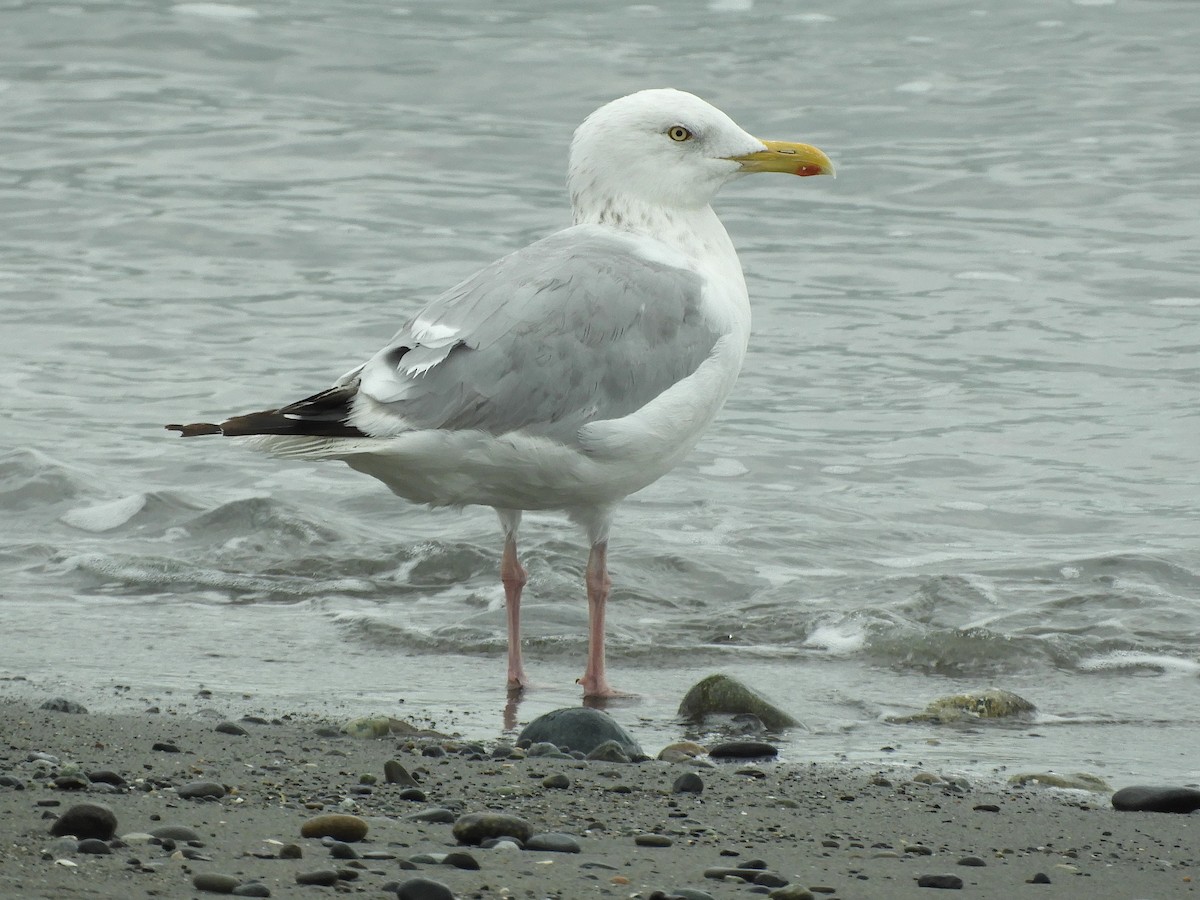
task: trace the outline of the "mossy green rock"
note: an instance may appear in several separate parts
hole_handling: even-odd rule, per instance
[[[930,703],[924,711],[913,715],[888,717],[887,721],[894,724],[926,723],[947,724],[985,720],[1021,720],[1030,718],[1036,710],[1035,705],[1016,694],[1005,690],[991,689],[985,691],[951,695],[937,699]]]
[[[699,723],[712,714],[750,714],[756,716],[768,729],[781,729],[801,726],[800,722],[745,685],[728,675],[715,674],[705,678],[693,686],[683,698],[678,711],[680,716]]]

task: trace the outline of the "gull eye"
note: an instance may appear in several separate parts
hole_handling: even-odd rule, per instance
[[[677,142],[683,142],[692,138],[693,134],[690,130],[680,125],[670,127],[667,131],[667,134],[670,139]]]

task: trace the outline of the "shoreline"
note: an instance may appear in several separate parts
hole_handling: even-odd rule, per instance
[[[1200,849],[1195,842],[1200,816],[1114,811],[1107,794],[990,784],[898,766],[750,761],[717,764],[584,762],[543,757],[497,758],[495,745],[450,737],[357,739],[336,733],[342,723],[308,713],[235,723],[245,734],[218,732],[221,715],[209,712],[72,713],[41,710],[33,700],[2,699],[0,716],[6,747],[0,754],[0,772],[24,787],[0,786],[5,852],[0,855],[0,898],[207,896],[192,884],[203,872],[264,885],[274,897],[323,896],[329,888],[297,884],[297,874],[342,870],[353,881],[337,880],[338,892],[376,894],[411,877],[434,879],[462,898],[511,896],[537,898],[690,896],[720,898],[767,896],[774,890],[832,898],[928,898],[921,876],[961,878],[964,895],[1000,898],[1040,890],[1038,896],[1126,898],[1199,895]],[[536,833],[567,834],[579,853],[459,846],[448,823],[411,818],[432,810],[511,813],[527,821]],[[78,803],[105,803],[117,816],[115,835],[135,838],[110,843],[111,854],[80,853],[72,840],[49,834],[56,816]],[[368,823],[367,838],[350,846],[361,859],[336,860],[322,840],[299,836],[304,822],[330,812],[354,814]],[[706,878],[707,870],[736,867],[757,859],[788,887],[748,884],[742,877]],[[195,847],[147,843],[136,836],[170,824],[195,830]],[[57,776],[114,772],[123,785],[100,783],[54,784]],[[384,764],[397,761],[418,780],[418,790],[385,781]],[[177,788],[198,782],[222,786],[220,798],[182,799]],[[696,772],[704,783],[700,794],[672,792],[672,784],[684,772]],[[435,860],[453,851],[465,852],[479,869],[461,869]],[[280,847],[298,845],[300,859],[279,859]]]

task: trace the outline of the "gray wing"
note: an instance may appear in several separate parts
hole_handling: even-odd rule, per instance
[[[375,435],[393,430],[384,423],[394,419],[394,434],[413,429],[476,429],[499,435],[517,430],[569,441],[584,423],[627,416],[694,371],[711,353],[720,334],[703,315],[703,278],[689,269],[637,253],[629,241],[579,225],[535,243],[496,262],[438,298],[399,331],[390,343],[358,371],[360,397],[352,421]],[[371,399],[369,415],[362,397]]]

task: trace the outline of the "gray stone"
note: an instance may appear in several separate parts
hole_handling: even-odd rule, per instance
[[[81,774],[70,774],[56,777],[53,782],[57,789],[66,791],[85,790],[90,784],[90,780]]]
[[[118,787],[122,787],[127,784],[126,780],[120,774],[110,770],[96,770],[87,773],[88,780],[94,784],[102,783]]]
[[[532,744],[548,742],[561,749],[565,747],[588,754],[607,741],[616,741],[623,752],[630,757],[644,757],[642,749],[629,733],[611,717],[602,711],[583,707],[567,707],[549,712],[535,719],[526,726],[519,735],[519,742],[528,741]]]
[[[776,873],[768,871],[761,871],[753,878],[753,884],[764,887],[771,888],[778,888],[786,886],[789,882],[788,879]]]
[[[586,760],[619,763],[628,763],[632,761],[618,741],[610,740],[598,745],[587,754]]]
[[[998,689],[945,696],[932,701],[923,712],[910,715],[889,717],[885,720],[894,724],[928,723],[935,724],[950,724],[994,720],[1030,720],[1036,711],[1036,705],[1014,693]]]
[[[581,847],[579,843],[573,836],[562,833],[552,832],[533,834],[525,843],[525,849],[529,851],[537,851],[567,853],[581,853]]]
[[[689,690],[681,702],[678,712],[682,717],[698,723],[715,714],[737,715],[748,714],[755,716],[769,729],[782,729],[800,726],[799,722],[753,690],[727,675],[714,674],[700,681]]]
[[[195,781],[176,787],[176,793],[180,798],[189,799],[218,798],[225,796],[226,790],[222,784],[209,781]]]
[[[333,841],[329,846],[330,855],[332,859],[347,860],[359,859],[359,855],[355,849],[347,843],[339,841]]]
[[[1118,791],[1110,798],[1114,809],[1125,811],[1144,811],[1188,814],[1200,808],[1200,790],[1182,787],[1129,786]]]
[[[227,721],[223,721],[215,726],[215,732],[236,736],[246,736],[249,732],[243,727],[235,722]]]
[[[278,859],[299,859],[303,858],[303,850],[299,845],[292,843],[281,845],[278,851]]]
[[[442,864],[455,867],[463,870],[476,871],[480,869],[480,864],[471,854],[461,851],[453,851],[446,854],[442,860]]]
[[[659,834],[648,833],[636,835],[634,840],[637,846],[663,848],[673,846],[673,840],[668,836]]]
[[[543,787],[549,789],[565,789],[569,788],[571,783],[569,778],[565,774],[558,773],[545,777],[542,782]]]
[[[117,829],[117,819],[114,812],[106,805],[95,803],[84,803],[70,807],[51,826],[50,833],[56,836],[72,835],[78,839],[93,838],[109,840]]]
[[[240,879],[234,876],[225,874],[208,872],[196,874],[192,880],[193,887],[203,892],[222,894],[230,894],[240,885]]]
[[[74,714],[86,714],[88,711],[86,707],[74,701],[59,697],[50,699],[43,702],[39,708],[44,710]]]
[[[967,856],[958,860],[957,864],[962,866],[975,867],[984,867],[987,865],[986,861],[979,857],[975,856]]]
[[[722,742],[710,748],[709,755],[714,758],[737,759],[775,757],[779,754],[777,748],[770,744],[759,741],[742,740]]]
[[[105,841],[95,838],[87,838],[79,841],[76,850],[80,853],[98,855],[109,855],[113,852],[111,846]]]
[[[399,761],[393,759],[385,762],[384,767],[385,780],[387,783],[398,784],[410,788],[419,788],[419,784],[415,779]]]
[[[332,886],[338,882],[339,878],[339,872],[334,869],[321,869],[312,871],[298,873],[294,876],[297,884],[305,885]]]
[[[439,882],[424,878],[413,878],[400,883],[396,889],[398,900],[456,900],[450,888]]]
[[[813,892],[802,886],[798,885],[791,885],[772,891],[768,895],[769,900],[815,900],[815,896]]]
[[[532,825],[524,819],[508,814],[488,812],[478,812],[460,816],[454,823],[452,835],[462,844],[478,844],[489,838],[509,836],[516,838],[526,844],[533,835],[534,830]]]
[[[918,887],[926,888],[945,889],[962,889],[964,882],[959,876],[951,874],[928,874],[919,876],[917,880]]]
[[[268,886],[260,882],[248,882],[243,884],[239,884],[232,892],[232,896],[262,898],[267,898],[271,897],[271,892]]]
[[[190,827],[178,825],[165,825],[150,831],[151,836],[163,840],[169,840],[182,842],[202,840],[199,833]]]
[[[696,772],[687,772],[680,775],[674,782],[672,788],[672,793],[691,793],[698,794],[702,793],[704,786],[702,778]]]
[[[420,812],[414,813],[404,817],[404,820],[437,824],[449,824],[455,822],[457,817],[454,812],[446,808],[434,807]]]

